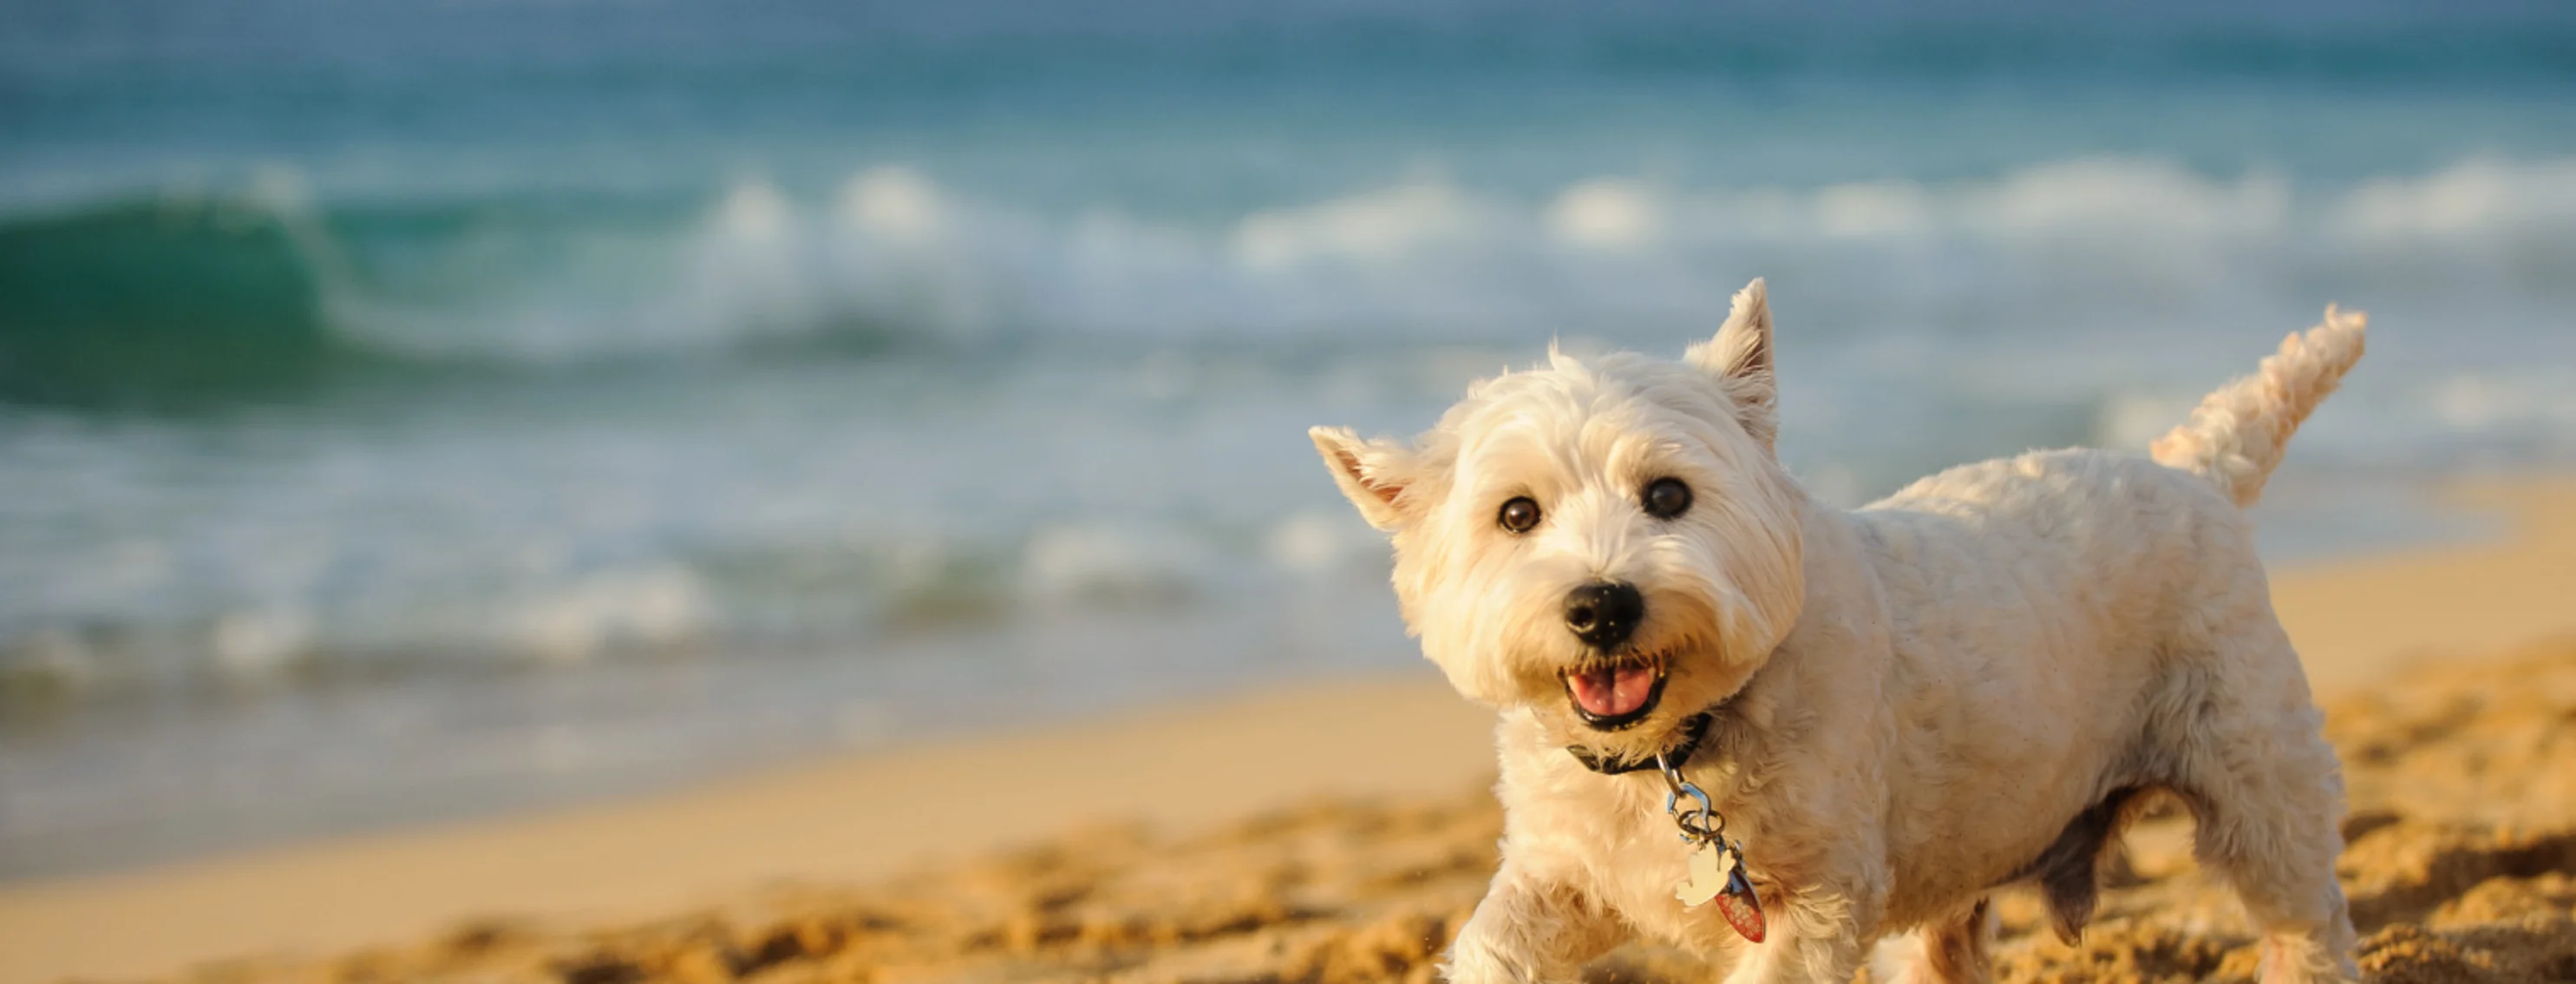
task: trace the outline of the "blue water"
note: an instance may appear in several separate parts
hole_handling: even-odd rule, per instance
[[[1302,433],[1315,422],[1410,433],[1477,377],[1566,346],[1674,351],[1710,330],[1744,279],[1769,276],[1781,329],[1787,459],[1825,496],[1855,504],[1947,462],[2055,444],[2138,446],[2332,300],[2372,312],[2373,356],[2303,434],[2264,514],[2267,550],[2288,559],[2455,531],[2416,519],[2415,489],[2440,476],[2576,462],[2576,9],[2563,4],[2206,3],[2095,10],[1993,0],[1963,4],[944,3],[0,2],[0,877],[121,866],[294,837],[623,793],[790,759],[1278,681],[1412,665],[1383,586],[1384,550],[1335,497]]]

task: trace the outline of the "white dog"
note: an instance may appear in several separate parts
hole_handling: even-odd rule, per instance
[[[2354,935],[2335,876],[2342,781],[2298,659],[2274,614],[2245,516],[2292,432],[2363,352],[2363,318],[2329,309],[2324,325],[2288,339],[2256,374],[2217,391],[2145,457],[2089,450],[2039,452],[1947,470],[1857,512],[1817,503],[1777,463],[1771,320],[1758,279],[1738,295],[1723,329],[1677,364],[1624,353],[1585,363],[1552,351],[1548,367],[1482,382],[1413,445],[1323,427],[1311,433],[1337,482],[1370,523],[1394,536],[1394,586],[1410,628],[1459,692],[1496,708],[1506,831],[1499,874],[1447,957],[1447,974],[1463,984],[1572,980],[1581,965],[1637,933],[1707,954],[1738,950],[1731,981],[1850,981],[1878,937],[1911,930],[1920,937],[1908,973],[1937,981],[1984,979],[1988,895],[2006,884],[2036,883],[2060,935],[2074,939],[2094,906],[2096,858],[2147,791],[2170,791],[2193,811],[2199,863],[2228,880],[2262,933],[2265,981],[2351,979]],[[1676,821],[1723,827],[1723,838],[1684,837]]]

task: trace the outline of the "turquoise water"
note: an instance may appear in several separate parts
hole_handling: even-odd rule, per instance
[[[1474,377],[1535,359],[1546,342],[1673,351],[1710,330],[1744,279],[1770,276],[1782,334],[1787,459],[1824,495],[1854,504],[1951,461],[2053,444],[2138,446],[2332,299],[2373,313],[2373,356],[2303,435],[2265,513],[2267,549],[2292,558],[2447,532],[2410,518],[2416,482],[2462,472],[2566,465],[2576,447],[2576,15],[2563,5],[2195,4],[2118,12],[2021,3],[1787,5],[1089,4],[51,3],[0,0],[0,874],[121,866],[235,845],[624,792],[788,758],[1314,675],[1412,665],[1383,588],[1383,551],[1333,494],[1302,434],[1314,422],[1414,431]]]

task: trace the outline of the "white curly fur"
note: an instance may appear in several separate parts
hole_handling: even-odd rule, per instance
[[[1506,829],[1501,870],[1447,957],[1450,978],[1468,984],[1571,980],[1582,964],[1638,933],[1707,953],[1735,951],[1734,981],[1849,981],[1877,938],[1916,931],[1912,977],[1981,980],[1988,892],[2017,878],[2085,810],[2129,788],[2172,790],[2195,812],[2201,863],[2232,883],[2266,937],[2266,980],[2348,979],[2353,935],[2334,876],[2342,786],[2297,658],[2274,615],[2244,515],[2290,433],[2361,353],[2362,319],[2337,314],[2210,399],[2149,458],[2089,450],[2039,452],[1947,470],[1857,512],[1818,504],[1777,463],[1770,313],[1755,280],[1716,337],[1677,363],[1620,353],[1586,363],[1551,351],[1546,367],[1484,381],[1412,444],[1317,427],[1312,434],[1339,486],[1395,544],[1395,588],[1408,624],[1459,692],[1496,708]],[[1686,910],[1672,894],[1687,865],[1653,772],[1596,775],[1564,751],[1574,744],[1629,758],[1671,745],[1680,722],[1709,707],[1722,709],[1688,776],[1712,794],[1741,842],[1771,925],[1766,943],[1744,944],[1711,906]],[[1625,651],[1659,664],[1668,679],[1659,705],[1633,727],[1598,732],[1572,710],[1562,673],[1593,658],[1562,621],[1567,591],[1603,579],[1635,585],[1647,610]],[[1670,520],[1645,513],[1641,490],[1664,476],[1689,483],[1695,503]],[[1541,505],[1540,525],[1516,535],[1495,522],[1501,503],[1521,495]]]
[[[2151,457],[2160,464],[2206,475],[2240,506],[2254,505],[2269,474],[2277,467],[2289,437],[2364,353],[2366,316],[2360,312],[2344,313],[2329,305],[2322,324],[2305,333],[2289,335],[2275,354],[2263,360],[2256,374],[2238,380],[2208,395],[2185,422],[2152,444]]]

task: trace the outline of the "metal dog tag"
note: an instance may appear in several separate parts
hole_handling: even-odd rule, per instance
[[[1688,908],[1695,908],[1718,897],[1726,890],[1728,880],[1721,868],[1722,849],[1713,844],[1701,844],[1692,852],[1688,865],[1688,877],[1677,886],[1676,897]]]
[[[1725,839],[1725,818],[1714,810],[1713,797],[1683,777],[1668,756],[1659,753],[1655,759],[1668,789],[1666,809],[1678,827],[1681,838],[1693,846],[1686,877],[1676,888],[1676,898],[1690,909],[1714,900],[1732,928],[1751,942],[1761,943],[1766,935],[1766,924],[1757,895],[1744,871],[1742,844]],[[1695,809],[1684,809],[1685,797],[1698,803]]]
[[[1715,898],[1720,911],[1737,932],[1751,942],[1760,943],[1765,939],[1767,926],[1758,898],[1744,871],[1740,852],[1736,852],[1735,861],[1726,878],[1723,891]]]
[[[1759,943],[1765,939],[1767,927],[1758,898],[1744,870],[1740,851],[1702,842],[1692,853],[1689,864],[1689,876],[1677,886],[1676,897],[1689,909],[1714,901],[1732,928],[1749,941]]]

